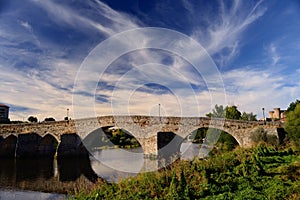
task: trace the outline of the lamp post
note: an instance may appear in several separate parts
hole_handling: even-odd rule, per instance
[[[160,104],[158,104],[158,108],[159,118],[161,122],[160,109]]]
[[[264,112],[264,108],[262,108],[263,116],[263,120],[265,125],[266,123]]]
[[[69,108],[67,108],[67,120],[69,120]]]

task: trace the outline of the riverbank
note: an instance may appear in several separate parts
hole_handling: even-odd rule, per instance
[[[300,158],[299,153],[289,149],[278,149],[274,147],[270,147],[263,145],[250,149],[244,149],[238,148],[231,152],[221,154],[217,154],[206,160],[179,161],[175,163],[169,168],[156,172],[139,174],[138,176],[122,180],[118,183],[99,183],[91,192],[81,191],[75,195],[74,199],[120,199],[124,198],[131,199],[147,199],[151,198],[164,199],[197,199],[201,198],[206,199],[294,199],[300,199]]]
[[[53,193],[47,193],[31,191],[15,190],[4,189],[0,189],[0,199],[2,200],[6,200],[11,199],[15,200],[34,199],[44,199],[59,200],[66,199],[67,197],[66,195]]]

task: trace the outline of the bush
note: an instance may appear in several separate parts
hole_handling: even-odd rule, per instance
[[[300,149],[300,112],[300,103],[297,103],[294,109],[294,110],[289,111],[286,116],[286,120],[285,129],[288,134],[288,137],[290,141],[292,141],[297,148]]]
[[[278,137],[275,135],[271,135],[267,134],[267,130],[266,132],[262,127],[258,127],[252,134],[250,137],[250,138],[254,144],[264,143],[269,144],[275,146],[277,146],[279,143]]]
[[[256,144],[263,142],[265,142],[266,144],[267,140],[267,133],[262,127],[258,127],[252,134],[250,137],[251,140]]]

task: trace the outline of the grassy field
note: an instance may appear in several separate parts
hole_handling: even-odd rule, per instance
[[[231,152],[221,153],[217,153],[207,160],[179,161],[175,163],[167,169],[156,172],[139,174],[138,176],[123,180],[119,183],[111,184],[101,181],[88,191],[81,191],[71,198],[78,199],[273,199],[300,199],[300,158],[299,154],[290,148],[280,149],[262,144],[254,148],[248,149],[237,148]]]

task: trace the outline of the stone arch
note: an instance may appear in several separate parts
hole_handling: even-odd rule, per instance
[[[38,151],[39,145],[42,137],[36,133],[27,133],[25,134],[20,134],[18,135],[18,139],[16,151],[16,156],[19,157],[35,157],[39,156]]]
[[[43,137],[41,138],[45,138],[47,135],[47,139],[49,137],[51,137],[57,141],[59,144],[60,140],[60,135],[62,135],[61,132],[58,132],[56,133],[50,130],[42,134],[38,134],[41,136]],[[55,122],[51,122],[49,123],[53,123]]]
[[[198,127],[200,128],[196,128],[187,135],[185,139],[189,139],[187,138],[191,136],[190,140],[191,139],[195,139],[193,138],[198,134],[202,134],[198,132],[201,130],[205,130],[207,131],[209,129],[213,130],[217,130],[219,132],[224,132],[226,134],[230,135],[236,142],[236,143],[240,145],[240,143],[239,143],[237,138],[236,138],[235,134],[232,134],[227,131],[226,130],[226,129],[217,128],[211,127]],[[219,137],[218,140],[220,139]]]
[[[14,135],[10,135],[4,139],[2,137],[2,140],[0,142],[0,157],[13,157],[15,156],[17,141],[17,137]]]
[[[205,157],[207,156],[209,152],[213,149],[215,144],[219,141],[224,139],[224,137],[228,136],[234,140],[234,142],[233,140],[234,145],[240,145],[236,138],[231,134],[225,131],[224,129],[211,127],[206,126],[202,127],[196,127],[196,126],[192,128],[194,129],[189,129],[192,130],[189,134],[183,136],[185,136],[185,137],[180,144],[180,149],[184,151],[182,153],[181,151],[181,156],[185,159],[189,160],[194,158],[194,156],[198,156],[201,155]],[[209,138],[209,142],[205,140],[201,141],[201,145],[196,148],[195,149],[195,144],[192,144],[192,140],[196,137],[197,134],[204,134],[202,135],[205,139],[207,136],[207,130],[211,130],[213,134],[223,134],[215,140],[213,139],[215,138]],[[184,143],[188,143],[182,148],[181,148]],[[201,131],[201,130],[205,131],[202,133],[197,131]],[[209,145],[212,144],[212,140],[214,145],[213,146]],[[225,134],[222,133],[223,130]],[[192,154],[194,155],[189,155]]]
[[[109,129],[115,127],[111,125],[108,126],[106,126],[99,128],[98,128],[92,131],[87,135],[85,137],[82,141],[83,145],[86,147],[88,151],[93,151],[100,148],[105,148],[107,147],[117,145],[115,144],[109,140],[111,136],[108,132],[110,132]],[[128,138],[135,138],[141,147],[142,146],[141,143],[138,138],[133,135],[132,133],[125,129],[121,127],[117,127],[117,128],[122,130],[125,134],[131,136]]]
[[[46,134],[41,140],[40,144],[38,148],[39,154],[39,156],[53,158],[55,154],[58,147],[58,141],[55,136],[54,136],[51,134]]]
[[[106,126],[108,127],[99,128],[95,129],[89,133],[82,139],[82,143],[89,152],[93,151],[97,148],[105,145],[106,136],[103,129],[106,129],[112,126]]]
[[[203,124],[205,125],[195,126],[191,126],[183,131],[185,132],[180,134],[180,135],[185,138],[189,135],[194,131],[198,129],[205,128],[217,129],[218,130],[223,131],[229,134],[230,135],[238,142],[239,146],[243,146],[243,138],[241,138],[237,133],[235,129],[234,131],[234,127],[229,126],[225,124],[222,126],[215,126],[208,124]],[[239,131],[241,131],[240,129]],[[244,131],[246,131],[245,129]]]
[[[240,146],[244,145],[243,144],[238,135],[236,135],[235,131],[231,130],[233,129],[227,128],[225,126],[221,127],[215,126],[198,126],[200,127],[195,127],[190,133],[199,129],[208,129],[217,130],[220,134],[222,131],[228,134],[233,137],[238,144]],[[218,140],[216,142],[220,139],[218,137]]]

